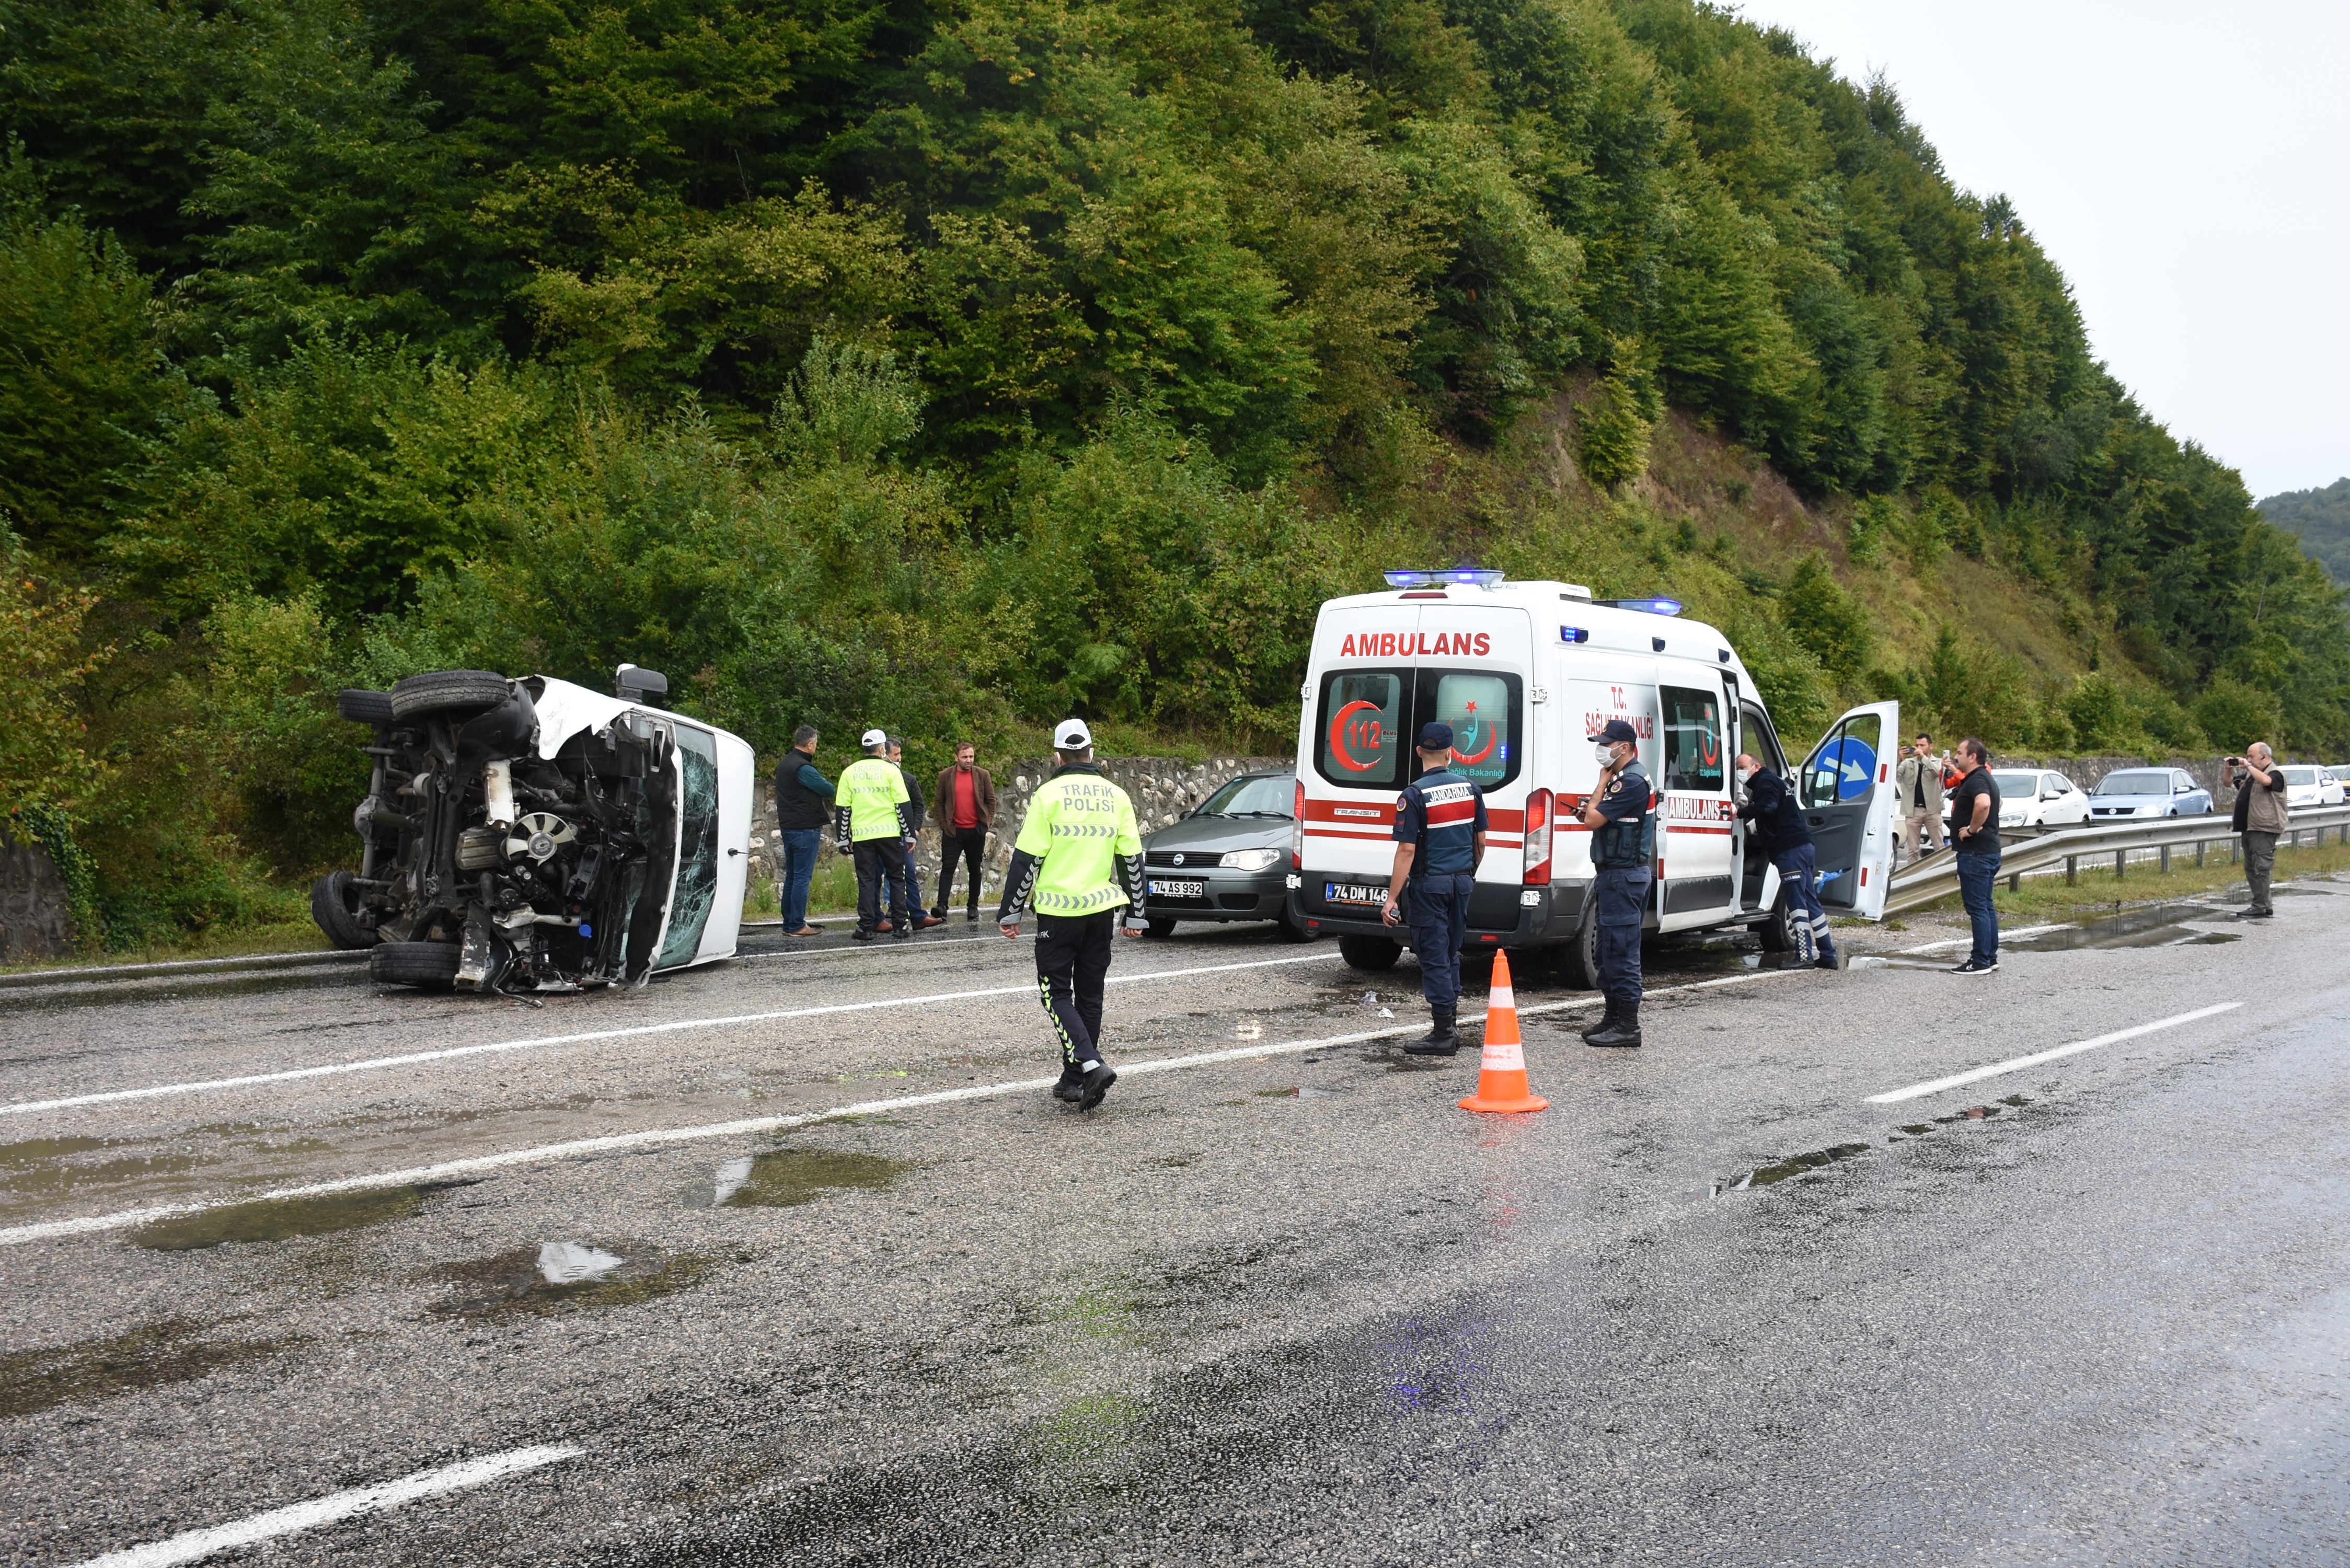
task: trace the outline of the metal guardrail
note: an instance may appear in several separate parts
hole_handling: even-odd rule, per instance
[[[2198,816],[2137,820],[2012,836],[2003,833],[2001,876],[2014,878],[2065,862],[2073,872],[2081,859],[2235,840],[2228,814],[2213,813]],[[1903,869],[1891,879],[1884,911],[1887,917],[1916,909],[1958,891],[1956,856],[1946,850]],[[2294,811],[2280,843],[2297,844],[2309,833],[2321,844],[2327,830],[2339,831],[2350,844],[2350,805]]]

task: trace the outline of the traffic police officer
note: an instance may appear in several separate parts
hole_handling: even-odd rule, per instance
[[[1015,843],[996,920],[1005,938],[1017,939],[1021,909],[1033,903],[1038,920],[1035,960],[1043,1004],[1061,1044],[1062,1073],[1053,1095],[1088,1111],[1098,1105],[1118,1076],[1099,1054],[1105,981],[1111,957],[1112,933],[1139,938],[1145,926],[1142,846],[1130,798],[1094,765],[1089,729],[1073,718],[1057,726],[1054,742],[1061,766],[1035,792]]]
[[[1738,816],[1752,824],[1751,843],[1762,851],[1779,872],[1783,895],[1790,903],[1798,955],[1820,969],[1838,968],[1827,917],[1818,895],[1814,843],[1786,781],[1743,753],[1736,760],[1737,773],[1746,788],[1746,800],[1738,808]]]
[[[1580,817],[1592,829],[1598,970],[1607,1011],[1599,1023],[1583,1035],[1593,1046],[1638,1047],[1642,1044],[1638,1014],[1642,991],[1640,944],[1644,915],[1653,877],[1655,814],[1653,790],[1637,754],[1637,734],[1625,720],[1611,720],[1594,740],[1602,772]]]
[[[1430,1033],[1403,1048],[1413,1054],[1453,1055],[1460,1046],[1456,1024],[1460,979],[1460,961],[1476,868],[1485,849],[1488,816],[1481,787],[1472,781],[1447,771],[1454,757],[1452,730],[1441,722],[1425,724],[1419,737],[1419,773],[1399,798],[1392,836],[1398,844],[1381,919],[1392,927],[1404,917],[1399,901],[1409,892],[1409,921],[1420,968],[1423,994],[1433,1016]]]
[[[912,836],[909,809],[911,802],[901,769],[885,760],[887,734],[879,729],[866,731],[860,740],[864,755],[843,772],[836,786],[837,847],[853,855],[858,884],[858,919],[854,939],[869,941],[879,929],[889,929],[896,939],[910,937],[915,929],[905,894],[907,847]],[[881,926],[882,889],[887,888],[889,923]]]

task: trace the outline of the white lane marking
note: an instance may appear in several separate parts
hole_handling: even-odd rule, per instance
[[[214,1553],[369,1513],[380,1512],[420,1499],[478,1486],[575,1458],[585,1450],[572,1445],[542,1445],[477,1458],[265,1512],[234,1523],[184,1532],[160,1542],[118,1551],[77,1564],[74,1568],[155,1568],[194,1562]]]
[[[1912,956],[1952,948],[1970,946],[1971,938],[1958,938],[1896,950],[1896,956]],[[2002,941],[2019,939],[2064,928],[2061,923],[2031,926],[2010,930],[2003,929],[2000,934]]]
[[[874,945],[859,945],[845,948],[836,946],[812,947],[753,953],[736,953],[735,961],[748,962],[786,958],[800,959],[832,956],[854,956],[878,950]],[[984,940],[1005,941],[998,930],[991,930],[981,934],[954,937],[935,937],[926,940],[906,939],[903,947],[879,950],[911,950]]]
[[[1035,996],[1034,981],[1015,985],[666,1023],[546,1037],[534,1037],[239,1076],[139,1087],[0,1106],[0,1115],[23,1114],[358,1073],[471,1056],[779,1020],[1014,995]],[[1335,951],[1261,961],[1189,967],[1109,977],[1108,984],[1140,983],[1188,976],[1332,961],[1341,956]]]
[[[600,1137],[196,1203],[164,1206],[0,1229],[0,1247],[124,1228],[161,1219],[244,1204],[433,1182],[509,1167],[713,1138],[786,1131],[822,1121],[994,1097],[1049,1088],[1057,1079],[1035,1078],[858,1103],[818,1111]],[[1308,1040],[1259,1044],[1177,1057],[1149,1059],[1118,1066],[1123,1076],[1327,1048],[1416,1033],[1424,1026],[1412,1023]],[[1648,998],[1700,991],[1815,971],[1782,970],[1752,971],[1648,992]],[[1601,1005],[1596,995],[1518,1008],[1520,1017]]]
[[[1866,1097],[1866,1104],[1888,1104],[1912,1099],[2219,1014],[2240,1007],[2242,1002],[2230,1001],[2038,1053],[2000,1062],[1904,1088]]]

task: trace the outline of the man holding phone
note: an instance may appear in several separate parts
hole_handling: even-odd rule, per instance
[[[1417,750],[1420,773],[1399,797],[1392,836],[1398,843],[1381,920],[1391,928],[1405,921],[1404,898],[1409,894],[1409,922],[1432,1021],[1430,1034],[1403,1047],[1410,1054],[1451,1055],[1460,1048],[1456,1024],[1460,979],[1459,961],[1476,870],[1486,846],[1488,815],[1482,790],[1473,781],[1447,771],[1453,759],[1453,732],[1446,722],[1432,722],[1422,727]]]
[[[2278,842],[2288,825],[2287,784],[2266,742],[2253,742],[2243,755],[2225,759],[2226,780],[2237,792],[2230,825],[2241,836],[2250,897],[2247,909],[2237,915],[2240,919],[2266,919],[2273,917],[2271,886]]]

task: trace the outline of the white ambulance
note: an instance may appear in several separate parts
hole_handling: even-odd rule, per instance
[[[1294,926],[1338,937],[1347,963],[1372,971],[1393,966],[1409,932],[1379,923],[1396,846],[1391,836],[1399,794],[1417,771],[1414,739],[1430,720],[1453,727],[1457,771],[1482,785],[1491,827],[1469,914],[1469,948],[1565,947],[1572,981],[1588,986],[1596,970],[1589,831],[1577,819],[1599,773],[1592,739],[1610,719],[1628,722],[1660,804],[1648,929],[1668,932],[1747,926],[1773,951],[1794,945],[1774,869],[1747,846],[1732,761],[1743,750],[1793,782],[1817,848],[1823,902],[1832,915],[1880,916],[1891,867],[1896,802],[1890,774],[1899,741],[1897,703],[1865,704],[1842,715],[1794,775],[1760,696],[1729,640],[1667,599],[1595,601],[1586,587],[1552,581],[1511,582],[1493,570],[1388,572],[1389,591],[1330,600],[1321,607],[1304,690],[1288,899]]]

